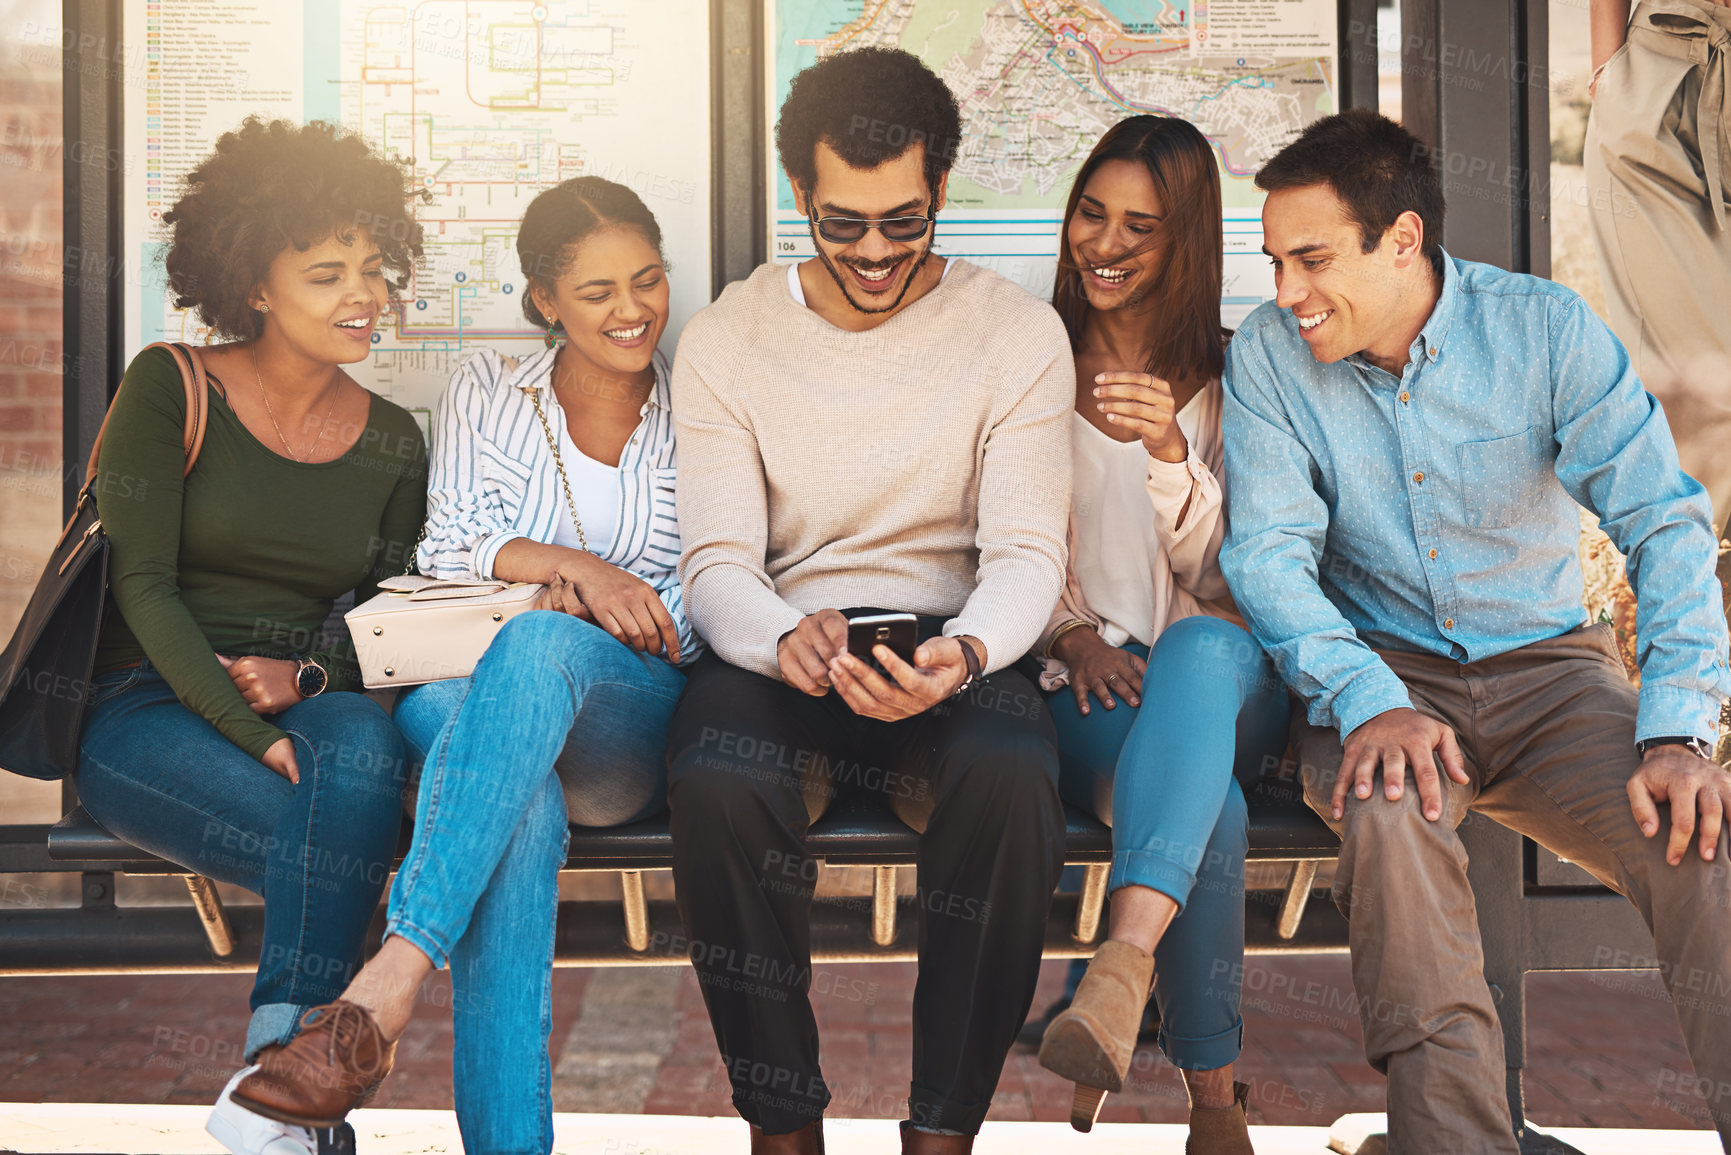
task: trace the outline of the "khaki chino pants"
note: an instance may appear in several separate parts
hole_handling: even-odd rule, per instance
[[[1460,786],[1441,775],[1445,809],[1435,823],[1424,819],[1411,778],[1400,800],[1390,803],[1379,788],[1365,801],[1348,794],[1343,822],[1330,822],[1343,842],[1332,895],[1348,920],[1352,965],[1368,1061],[1388,1077],[1390,1152],[1431,1155],[1518,1152],[1507,1107],[1503,1039],[1486,980],[1466,856],[1457,828],[1471,810],[1508,826],[1585,869],[1635,904],[1654,935],[1656,957],[1670,991],[1697,1076],[1708,1081],[1707,1105],[1723,1138],[1731,1135],[1731,882],[1724,831],[1713,863],[1703,862],[1693,845],[1679,867],[1664,861],[1669,807],[1659,807],[1665,826],[1651,839],[1643,837],[1630,812],[1625,785],[1639,764],[1634,744],[1637,697],[1619,662],[1612,628],[1601,623],[1468,665],[1437,656],[1378,651],[1407,687],[1415,708],[1454,729],[1472,782]],[[1309,725],[1300,715],[1292,731],[1309,805],[1327,820],[1343,753],[1338,732]]]
[[[1714,501],[1714,525],[1723,526],[1731,509],[1731,459],[1723,450],[1731,428],[1731,186],[1731,9],[1703,0],[1643,0],[1634,8],[1626,44],[1608,61],[1597,87],[1584,153],[1593,232],[1598,249],[1609,324],[1628,349],[1638,375],[1665,405],[1685,469],[1703,483]]]

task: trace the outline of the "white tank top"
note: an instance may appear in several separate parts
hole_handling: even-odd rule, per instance
[[[603,556],[610,550],[618,531],[621,491],[619,468],[595,460],[580,452],[562,423],[559,429],[560,453],[569,482],[572,500],[580,517],[588,551]],[[565,500],[562,485],[559,490],[560,514],[555,523],[553,544],[582,549]]]

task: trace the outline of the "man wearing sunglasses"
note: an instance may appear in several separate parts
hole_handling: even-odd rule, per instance
[[[776,131],[781,158],[819,255],[794,267],[763,266],[686,324],[671,385],[682,475],[678,496],[685,608],[713,650],[692,669],[669,735],[669,791],[678,905],[738,1111],[750,1125],[753,1152],[819,1152],[829,1091],[821,1075],[811,993],[812,908],[819,864],[806,853],[808,827],[840,797],[862,795],[919,831],[917,908],[901,921],[901,943],[917,941],[921,967],[913,1005],[913,1072],[903,1150],[948,1155],[969,1151],[1034,992],[1050,900],[1061,865],[1064,829],[1053,727],[1023,660],[1062,590],[1070,482],[1068,425],[1075,381],[1066,332],[1050,307],[989,270],[933,254],[935,223],[960,138],[959,111],[944,83],[906,52],[865,47],[831,57],[795,76]],[[909,652],[849,644],[848,618],[883,612],[917,615]],[[855,899],[819,917],[864,925]]]

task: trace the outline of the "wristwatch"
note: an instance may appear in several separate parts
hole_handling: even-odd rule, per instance
[[[1643,757],[1653,748],[1668,745],[1682,745],[1698,756],[1709,761],[1713,761],[1713,747],[1702,739],[1691,736],[1661,736],[1638,741],[1636,745],[1638,754]]]
[[[968,691],[981,676],[982,668],[979,658],[972,646],[963,638],[958,635],[957,640],[963,654],[967,672],[964,679],[953,693],[952,697],[959,697]]]
[[[328,675],[324,668],[310,658],[300,658],[296,679],[297,689],[303,700],[317,696],[325,690],[328,684]]]

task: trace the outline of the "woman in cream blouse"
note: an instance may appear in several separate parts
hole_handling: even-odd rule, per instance
[[[1220,327],[1222,231],[1218,172],[1208,141],[1182,119],[1139,115],[1108,130],[1079,172],[1068,202],[1054,304],[1067,324],[1076,358],[1077,396],[1072,422],[1075,473],[1067,586],[1042,639],[1045,679],[1060,743],[1063,794],[1114,826],[1110,930],[1069,1006],[1044,1032],[1041,1063],[1077,1084],[1071,1122],[1087,1131],[1106,1091],[1122,1089],[1154,971],[1163,1050],[1184,1073],[1192,1101],[1190,1153],[1248,1153],[1242,1086],[1231,1079],[1244,1027],[1238,1013],[1247,818],[1234,769],[1281,753],[1287,728],[1286,691],[1232,606],[1217,560],[1224,533],[1220,377],[1227,334]]]

